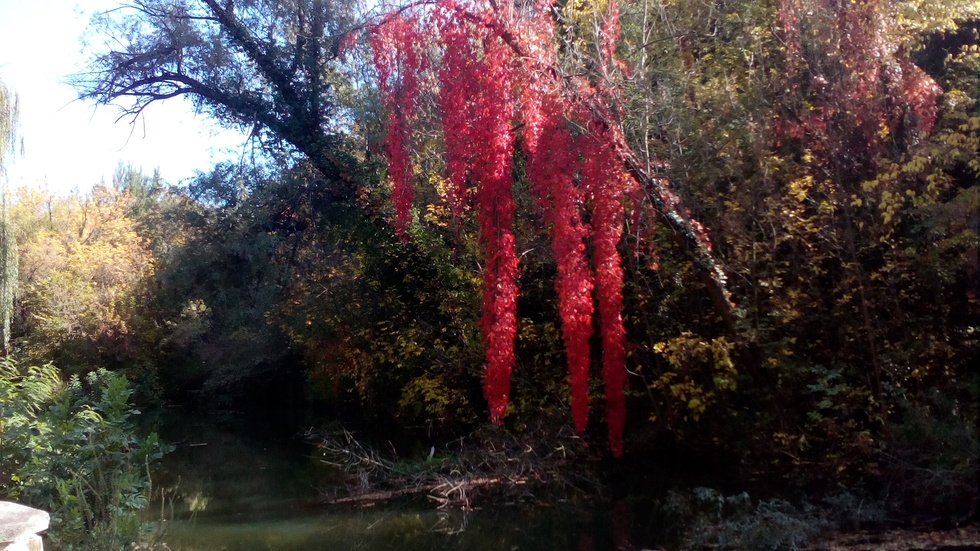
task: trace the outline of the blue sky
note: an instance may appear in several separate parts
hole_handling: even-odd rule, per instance
[[[113,107],[99,107],[78,101],[74,89],[65,82],[68,76],[84,70],[87,55],[82,51],[79,40],[93,11],[119,6],[120,2],[109,0],[0,0],[0,80],[19,95],[21,106],[21,132],[25,145],[25,156],[15,160],[9,171],[9,186],[46,187],[58,193],[69,193],[74,190],[86,191],[103,180],[110,180],[117,165],[124,161],[149,173],[158,168],[165,180],[175,184],[191,176],[198,170],[205,171],[219,159],[234,158],[241,153],[241,135],[221,130],[206,117],[193,115],[188,102],[178,98],[150,107],[134,124],[128,119],[116,122],[118,114]]]

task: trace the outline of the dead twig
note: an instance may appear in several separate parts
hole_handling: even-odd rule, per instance
[[[576,494],[594,493],[599,485],[595,477],[588,471],[586,461],[574,450],[582,448],[577,437],[569,431],[559,431],[559,435],[547,437],[537,434],[516,436],[496,429],[493,434],[479,433],[453,441],[443,447],[443,453],[436,457],[432,449],[424,460],[400,461],[394,450],[389,454],[383,454],[354,437],[349,431],[342,429],[326,433],[309,432],[306,437],[316,442],[324,463],[338,468],[348,476],[342,488],[322,489],[323,501],[332,504],[357,504],[363,506],[414,495],[425,495],[441,509],[453,508],[472,511],[478,497],[493,493],[505,496],[509,500],[535,500],[535,488],[547,486]]]

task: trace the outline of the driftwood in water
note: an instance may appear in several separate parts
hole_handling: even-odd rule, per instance
[[[455,479],[448,479],[442,482],[436,482],[389,490],[381,490],[362,492],[340,497],[327,498],[322,501],[328,504],[355,504],[363,506],[369,506],[378,502],[391,500],[414,495],[427,494],[428,498],[438,503],[440,507],[459,506],[465,509],[469,508],[469,494],[471,490],[491,487],[504,484],[513,485],[523,485],[527,483],[527,479],[518,479],[514,480],[501,477],[463,477]]]
[[[532,490],[541,485],[555,486],[577,494],[594,486],[590,476],[581,470],[581,462],[571,461],[576,449],[582,447],[577,436],[560,434],[549,438],[538,435],[533,446],[526,440],[504,433],[475,435],[454,442],[451,453],[447,457],[434,458],[434,447],[426,461],[402,462],[396,459],[393,453],[383,454],[359,441],[345,430],[332,433],[307,434],[323,455],[322,462],[336,467],[348,475],[346,484],[321,490],[321,502],[329,504],[357,504],[365,506],[384,501],[424,494],[441,508],[471,509],[474,495],[489,490],[499,491],[510,499],[535,499]]]

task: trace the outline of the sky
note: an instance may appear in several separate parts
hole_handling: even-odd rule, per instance
[[[243,138],[238,132],[220,130],[207,116],[194,114],[188,101],[177,98],[149,107],[135,123],[129,118],[118,121],[119,113],[113,106],[96,107],[93,103],[78,101],[76,92],[66,81],[70,75],[84,71],[88,54],[82,51],[79,38],[85,30],[92,13],[119,6],[118,0],[0,0],[0,81],[19,96],[21,132],[24,143],[24,156],[8,160],[8,187],[15,188],[24,185],[48,189],[59,194],[87,191],[100,182],[110,181],[119,163],[128,163],[150,175],[157,168],[165,181],[176,184],[193,176],[198,171],[206,172],[217,160],[234,159],[241,155]]]

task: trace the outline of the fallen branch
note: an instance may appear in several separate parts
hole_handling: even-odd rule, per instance
[[[599,485],[582,468],[584,463],[576,461],[570,451],[577,447],[569,440],[578,440],[571,432],[559,431],[559,435],[546,438],[537,434],[533,446],[527,440],[499,431],[492,435],[476,434],[455,441],[444,447],[452,449],[447,456],[434,459],[431,454],[426,460],[413,462],[399,461],[392,450],[390,456],[385,456],[355,439],[349,431],[342,430],[323,434],[308,433],[308,437],[318,442],[317,447],[323,455],[322,462],[338,468],[348,475],[347,482],[332,488],[321,489],[321,501],[328,504],[357,504],[365,506],[410,496],[424,494],[441,508],[473,509],[473,499],[493,489],[513,499],[534,499],[532,488],[544,485],[558,487],[568,493],[580,493],[593,490]]]
[[[450,481],[426,484],[410,487],[390,490],[363,492],[341,497],[323,499],[324,503],[333,505],[350,504],[357,504],[363,506],[370,506],[376,503],[426,493],[428,498],[439,504],[439,508],[457,507],[466,510],[471,509],[467,491],[472,489],[485,488],[506,484],[520,485],[528,483],[528,479],[510,480],[499,477],[475,477]]]

